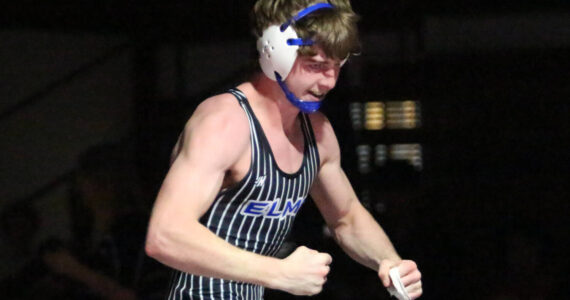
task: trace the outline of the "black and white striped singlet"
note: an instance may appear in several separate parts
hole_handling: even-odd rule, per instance
[[[274,158],[267,139],[244,94],[240,90],[233,89],[229,91],[237,98],[249,121],[251,141],[251,163],[250,168],[244,179],[233,187],[221,190],[210,208],[199,221],[217,235],[233,245],[265,256],[275,256],[292,227],[297,212],[307,197],[311,185],[318,171],[319,158],[313,132],[308,118],[305,114],[299,113],[304,139],[304,155],[302,164],[299,170],[292,174],[286,173],[279,169]],[[169,299],[181,300],[186,299],[263,299],[264,287],[247,283],[197,276],[176,270],[170,288]]]

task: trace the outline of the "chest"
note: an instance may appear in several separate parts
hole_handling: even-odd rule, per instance
[[[266,151],[270,152],[271,158],[281,171],[288,174],[292,174],[298,171],[302,166],[304,158],[305,142],[303,133],[300,129],[288,135],[281,131],[268,129],[263,132],[268,145],[264,147]],[[251,166],[251,147],[248,148],[235,165],[227,171],[224,180],[224,187],[230,186],[240,181],[245,177]]]
[[[304,148],[305,146],[303,133],[299,130],[288,135],[282,132],[276,131],[269,131],[266,135],[269,144],[270,150],[278,167],[284,172],[289,174],[294,173],[301,167],[304,155]]]

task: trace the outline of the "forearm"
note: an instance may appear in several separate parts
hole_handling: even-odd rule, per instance
[[[212,204],[214,198],[222,185],[223,173],[197,172],[187,166],[191,164],[178,159],[172,166],[158,195],[151,217],[147,235],[146,250],[147,254],[164,264],[178,270],[197,275],[251,283],[273,288],[272,279],[278,275],[269,273],[279,271],[274,268],[279,260],[249,252],[234,246],[215,234],[198,221]]]
[[[352,205],[354,206],[349,214],[344,217],[336,224],[331,226],[336,240],[346,253],[355,260],[364,265],[374,270],[378,270],[380,263],[383,259],[389,259],[396,262],[401,260],[389,238],[381,227],[359,202],[355,201]]]
[[[275,279],[280,276],[278,267],[280,260],[275,258],[260,255],[235,247],[217,236],[205,227],[196,221],[192,221],[192,225],[186,226],[181,230],[176,226],[165,226],[160,229],[151,229],[147,238],[147,253],[162,263],[176,269],[197,275],[252,283],[275,289]]]

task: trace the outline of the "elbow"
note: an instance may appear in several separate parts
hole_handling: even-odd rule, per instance
[[[163,236],[151,228],[148,233],[146,238],[145,245],[145,251],[146,255],[155,259],[161,261],[164,256],[166,256],[166,251],[168,247],[165,244],[165,240]]]
[[[336,242],[340,245],[344,245],[345,244],[345,240],[348,234],[349,230],[349,229],[345,223],[340,223],[338,224],[337,224],[333,227],[329,227],[332,233],[332,236]]]
[[[346,239],[352,237],[354,229],[354,216],[347,212],[333,224],[329,224],[329,227],[335,240],[340,244],[344,244]]]
[[[199,248],[198,243],[188,242],[184,242],[189,240],[187,233],[175,229],[173,230],[165,226],[154,226],[150,225],[145,242],[144,249],[147,256],[152,258],[164,265],[176,269],[192,273],[201,272],[198,268],[203,261],[203,256],[195,254]]]
[[[156,243],[156,242],[147,237],[145,244],[145,251],[146,255],[150,257],[155,258],[157,257],[159,252],[159,248]]]
[[[183,252],[192,250],[195,245],[191,243],[186,243],[183,241],[187,240],[186,233],[175,229],[170,228],[179,226],[164,226],[155,224],[151,224],[147,234],[144,247],[146,255],[166,265],[168,265],[178,259]]]

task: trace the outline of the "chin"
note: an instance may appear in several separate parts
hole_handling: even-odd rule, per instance
[[[317,102],[323,100],[319,98],[316,98],[315,96],[308,94],[306,95],[304,96],[306,97],[300,98],[300,99],[307,102]]]

